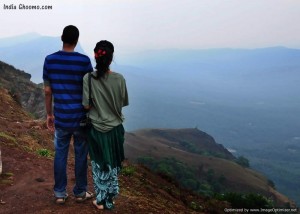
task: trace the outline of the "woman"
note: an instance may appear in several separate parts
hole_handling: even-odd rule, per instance
[[[125,79],[121,74],[111,71],[109,67],[113,59],[114,47],[112,43],[106,40],[102,40],[96,44],[94,51],[96,64],[96,71],[91,73],[90,84],[92,105],[89,104],[89,74],[85,74],[83,81],[83,104],[86,109],[89,109],[89,116],[92,123],[92,127],[88,132],[88,136],[89,149],[91,161],[96,199],[92,203],[99,209],[113,209],[113,198],[119,193],[118,176],[121,167],[121,163],[124,159],[124,148],[123,150],[124,136],[125,131],[122,124],[124,119],[121,108],[128,105],[128,97]]]

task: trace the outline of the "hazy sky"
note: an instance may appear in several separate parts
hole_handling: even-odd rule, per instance
[[[294,0],[67,0],[2,0],[0,4],[0,38],[8,37],[31,32],[36,32],[43,35],[54,36],[60,36],[64,26],[71,24],[76,25],[81,32],[80,41],[86,52],[92,50],[96,42],[102,39],[110,40],[123,52],[137,50],[171,48],[190,49],[230,47],[235,48],[250,48],[274,46],[284,46],[296,48],[300,48],[300,0]],[[30,5],[51,5],[53,10],[19,10],[19,4]],[[13,10],[4,9],[4,5],[12,5],[18,8]]]

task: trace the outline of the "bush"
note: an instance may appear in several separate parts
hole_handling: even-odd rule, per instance
[[[211,185],[205,182],[203,182],[202,184],[201,182],[198,192],[202,194],[203,196],[210,197],[214,195],[214,192]]]
[[[238,159],[236,161],[236,163],[242,166],[247,168],[250,167],[249,160],[242,156],[238,157]]]
[[[45,149],[41,149],[37,150],[37,153],[41,156],[45,157],[49,157],[52,156],[51,152],[49,150]]]
[[[183,163],[172,157],[168,158],[164,158],[159,160],[157,160],[151,157],[141,157],[139,158],[138,159],[138,163],[144,165],[148,167],[155,172],[169,181],[174,181],[179,184],[180,184],[180,186],[189,190],[196,192],[198,191],[198,186],[200,186],[200,182],[197,180],[196,173],[195,169],[194,169],[186,164]]]
[[[264,196],[260,194],[252,193],[245,194],[233,192],[229,192],[224,194],[219,194],[215,196],[216,199],[224,201],[230,202],[233,208],[248,208],[246,209],[255,208],[270,208],[274,207],[273,201],[272,201],[268,199]]]
[[[276,189],[275,183],[271,180],[269,178],[268,182],[268,186],[269,184],[272,188]]]
[[[155,159],[152,157],[139,157],[138,159],[137,157],[137,162],[142,165],[144,165],[152,169],[155,164]]]
[[[202,210],[202,206],[198,203],[193,201],[189,204],[189,207],[193,210],[198,211]]]
[[[132,176],[135,172],[136,170],[134,166],[129,166],[122,168],[121,173],[126,176]]]

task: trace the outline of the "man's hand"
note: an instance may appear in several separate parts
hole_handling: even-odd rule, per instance
[[[52,115],[47,115],[47,122],[46,120],[47,124],[47,128],[52,132],[54,132],[55,127],[54,126],[54,116]]]
[[[55,128],[54,125],[54,116],[52,112],[52,90],[50,86],[46,86],[44,87],[45,99],[45,103],[47,115],[47,119],[46,124],[47,122],[47,128],[52,132],[53,132]]]

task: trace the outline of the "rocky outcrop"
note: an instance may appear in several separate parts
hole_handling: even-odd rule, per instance
[[[46,113],[45,112],[44,96],[43,89],[41,84],[36,84],[30,81],[31,75],[21,70],[17,69],[12,66],[0,61],[0,86],[8,90],[10,94],[15,100],[17,102],[27,111],[32,114],[33,118],[45,118]]]

